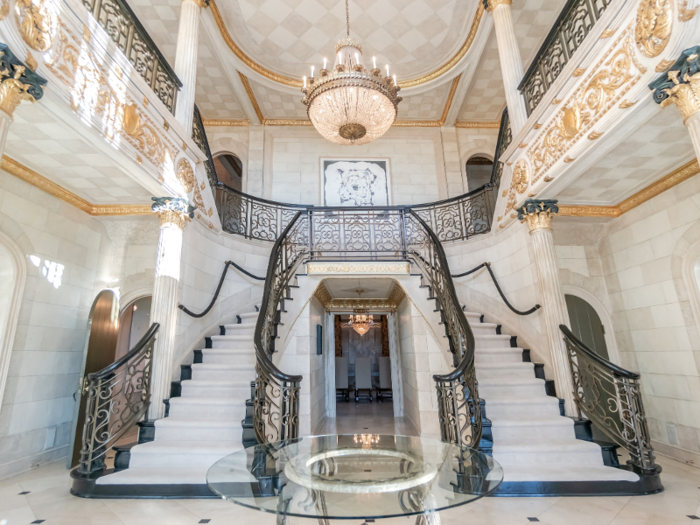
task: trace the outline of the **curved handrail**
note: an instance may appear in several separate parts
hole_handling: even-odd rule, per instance
[[[215,292],[208,306],[201,313],[197,314],[193,312],[183,305],[182,304],[178,305],[178,308],[188,315],[194,318],[202,318],[212,309],[219,295],[225,279],[229,266],[233,266],[234,267],[246,275],[254,279],[263,281],[266,278],[257,276],[251,273],[232,261],[227,261]]]
[[[621,377],[635,380],[639,380],[641,378],[640,374],[629,371],[605,359],[597,354],[576,337],[566,325],[561,324],[559,327],[566,339],[568,339],[575,348],[597,363],[613,372],[615,374]]]
[[[443,441],[455,442],[477,448],[482,436],[482,417],[474,366],[475,344],[474,335],[459,302],[449,269],[447,258],[439,238],[421,217],[409,208],[406,215],[415,219],[422,228],[430,241],[432,257],[437,264],[431,263],[429,259],[415,250],[408,251],[426,266],[428,277],[431,281],[433,295],[438,299],[451,346],[455,352],[459,352],[459,361],[455,369],[450,373],[433,375],[438,392],[441,432]],[[460,421],[471,426],[471,435],[467,440],[459,427]],[[441,294],[439,288],[438,278],[442,279],[443,289]],[[407,239],[407,243],[411,244],[411,239]]]
[[[147,331],[144,335],[136,344],[133,349],[116,361],[99,371],[88,374],[87,379],[89,380],[106,378],[144,348],[156,334],[159,330],[160,324],[156,322],[153,322]]]
[[[80,463],[76,471],[78,477],[91,477],[97,475],[105,469],[105,457],[107,453],[130,428],[146,414],[151,402],[151,382],[154,344],[160,325],[154,322],[138,343],[124,356],[98,372],[90,373],[85,379],[83,390],[85,406],[85,416],[82,431],[82,446],[80,452]]]
[[[453,274],[451,278],[460,278],[471,274],[483,267],[486,267],[496,288],[505,304],[512,311],[518,315],[524,316],[533,313],[542,307],[538,304],[526,311],[521,311],[513,307],[503,292],[497,280],[489,262],[485,262],[470,270],[459,274]]]

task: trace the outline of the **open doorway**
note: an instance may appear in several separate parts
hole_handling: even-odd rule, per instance
[[[213,160],[218,181],[231,188],[238,191],[242,191],[242,181],[243,169],[241,160],[233,154],[223,154],[216,156]]]

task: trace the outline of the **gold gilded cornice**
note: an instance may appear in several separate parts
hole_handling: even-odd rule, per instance
[[[263,119],[263,124],[271,126],[312,126],[312,121],[305,119],[267,119]]]
[[[559,216],[587,217],[617,217],[637,207],[651,199],[685,181],[700,172],[700,166],[697,159],[694,160],[675,170],[615,206],[559,205]]]
[[[461,78],[461,73],[453,79],[449,93],[440,120],[440,125],[443,126],[446,120],[454,98],[459,82]]]
[[[455,121],[455,128],[480,129],[500,129],[500,121],[487,122],[471,121]]]
[[[261,109],[258,103],[254,93],[251,85],[247,77],[238,70],[238,74],[250,101],[254,109],[260,123],[263,123],[265,119]]]
[[[236,127],[244,127],[250,125],[250,121],[247,119],[238,120],[234,119],[203,119],[203,125],[206,127],[229,127],[227,126]]]
[[[408,274],[410,270],[409,263],[400,262],[372,263],[317,263],[311,262],[307,264],[307,275],[318,274],[374,274],[381,273],[398,274]]]
[[[92,216],[115,216],[138,215],[148,215],[152,214],[150,205],[94,205],[23,165],[3,154],[0,164],[0,169],[49,194],[71,205]]]
[[[251,59],[236,43],[231,36],[224,22],[215,0],[211,0],[209,7],[219,31],[224,41],[231,50],[244,64],[257,73],[273,81],[296,88],[302,88],[302,80],[273,72]],[[467,36],[464,43],[452,58],[430,73],[414,79],[398,82],[399,87],[404,88],[417,86],[435,79],[441,76],[450,70],[466,55],[472,44],[478,30],[484,11],[483,7],[480,3]]]
[[[323,282],[321,282],[314,293],[315,297],[321,302],[325,310],[330,311],[351,311],[356,309],[373,310],[386,310],[395,311],[405,296],[403,288],[397,283],[395,283],[390,293],[388,298],[376,298],[372,299],[360,298],[333,298],[328,291]]]

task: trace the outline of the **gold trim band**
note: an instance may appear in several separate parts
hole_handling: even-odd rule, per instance
[[[0,164],[0,169],[47,193],[52,196],[67,203],[92,216],[115,216],[138,215],[152,215],[151,205],[94,205],[14,160],[7,156],[3,155]]]
[[[500,121],[487,122],[473,121],[456,121],[454,126],[458,128],[479,129],[500,129]]]
[[[260,123],[264,123],[265,118],[259,105],[256,98],[251,85],[248,79],[244,74],[239,71],[237,72],[246,92],[253,107]]]
[[[558,215],[563,216],[586,217],[617,217],[633,209],[690,178],[700,172],[700,166],[696,158],[688,163],[663,177],[615,206],[558,205],[559,209]]]
[[[238,127],[249,126],[251,122],[247,119],[240,120],[230,119],[203,119],[203,125],[206,127],[223,127],[227,126]]]
[[[257,73],[273,81],[293,87],[302,88],[302,80],[293,78],[273,72],[251,59],[235,42],[228,31],[215,0],[210,0],[209,7],[221,36],[230,49],[244,64]],[[415,79],[398,82],[399,87],[403,88],[412,87],[425,83],[441,76],[451,69],[466,55],[472,44],[478,30],[484,11],[483,5],[480,3],[465,41],[455,55],[440,67],[430,73]]]

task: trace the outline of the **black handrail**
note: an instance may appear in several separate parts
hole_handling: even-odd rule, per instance
[[[154,321],[145,334],[136,344],[133,349],[116,361],[99,371],[91,373],[87,376],[88,381],[95,379],[104,379],[113,373],[117,369],[142,350],[158,332],[160,324]]]
[[[471,274],[483,267],[486,267],[497,290],[502,299],[509,309],[518,315],[522,316],[531,314],[542,307],[538,304],[526,311],[521,311],[513,307],[503,292],[497,280],[489,262],[485,262],[470,270],[459,274],[453,274],[451,278],[460,278]]]
[[[212,309],[219,295],[227,273],[229,266],[233,266],[234,267],[246,275],[254,279],[263,281],[266,278],[254,275],[234,262],[232,261],[227,261],[214,295],[211,301],[204,311],[198,314],[194,313],[182,304],[178,305],[178,308],[188,315],[195,318],[202,318]]]
[[[558,326],[564,335],[576,348],[579,351],[602,366],[608,369],[618,376],[624,378],[636,380],[640,379],[640,374],[629,371],[605,359],[586,346],[585,344],[576,337],[566,325],[562,324]]]

